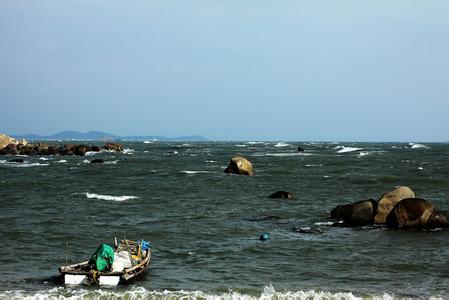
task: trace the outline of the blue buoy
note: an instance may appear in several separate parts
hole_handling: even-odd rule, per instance
[[[266,233],[261,234],[259,238],[259,240],[264,241],[268,240],[269,238],[269,234],[265,232]]]

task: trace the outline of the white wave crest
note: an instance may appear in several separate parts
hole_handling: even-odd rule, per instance
[[[134,149],[126,148],[123,150],[123,154],[126,154],[130,155],[134,154],[135,150]]]
[[[422,144],[416,143],[409,143],[409,147],[410,145],[412,149],[420,149],[418,148],[430,149],[430,147]]]
[[[194,171],[184,170],[186,171],[181,171],[181,173],[189,174],[193,174],[206,173],[211,173],[208,171]]]
[[[97,154],[101,152],[98,151],[87,151],[85,154],[85,156],[92,156]]]
[[[148,140],[142,142],[145,144],[151,144],[154,142],[150,141],[146,141]]]
[[[49,164],[47,163],[14,163],[12,164],[11,165],[11,166],[24,168],[29,167],[40,167],[49,166]]]
[[[161,290],[148,290],[143,287],[133,287],[129,289],[82,289],[66,287],[57,287],[46,290],[34,291],[26,291],[20,290],[0,292],[0,299],[96,299],[159,299],[163,300],[194,299],[217,300],[285,300],[307,300],[312,299],[329,300],[338,299],[344,300],[369,299],[390,300],[395,298],[391,295],[385,293],[382,295],[374,295],[366,297],[360,297],[356,296],[350,292],[335,292],[308,290],[277,292],[271,285],[264,288],[260,296],[246,294],[234,291],[232,289],[228,292],[214,294],[209,292],[197,291],[189,291],[179,290],[175,291]]]
[[[249,142],[246,143],[250,145],[265,144],[265,142],[257,141],[251,141]]]
[[[50,159],[45,157],[40,157],[39,160],[46,161],[48,161]]]
[[[363,151],[359,153],[358,156],[359,157],[361,157],[366,156],[370,154],[370,152]]]
[[[340,149],[336,152],[339,153],[345,153],[357,151],[363,150],[363,148],[350,147],[342,146],[338,146],[333,149]]]
[[[291,146],[291,145],[284,142],[280,142],[276,144],[275,143],[274,147],[286,147]]]
[[[57,163],[67,163],[67,160],[62,159],[62,160],[57,161]]]
[[[102,200],[115,201],[119,202],[128,200],[132,199],[136,199],[140,197],[132,196],[125,196],[127,195],[119,196],[103,195],[92,193],[86,192],[85,194],[87,198],[91,199],[94,198]]]
[[[303,156],[307,156],[314,155],[310,153],[298,152],[293,152],[291,153],[274,153],[256,154],[252,155],[255,156],[264,156],[281,157],[286,157]]]
[[[243,144],[236,144],[236,147],[247,147],[247,145]]]

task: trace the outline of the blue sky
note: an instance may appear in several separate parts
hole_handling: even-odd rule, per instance
[[[0,0],[0,105],[2,113],[0,132],[15,134],[35,133],[50,134],[69,129],[82,131],[101,130],[120,135],[139,135],[146,134],[175,136],[199,134],[215,140],[299,140],[394,141],[449,141],[449,1],[398,1],[394,0],[362,1],[266,1],[260,0],[198,1],[108,1],[104,0],[68,1],[12,1]]]

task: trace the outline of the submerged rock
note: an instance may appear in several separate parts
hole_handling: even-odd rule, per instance
[[[90,163],[104,163],[104,160],[102,159],[93,159],[93,161],[92,159]]]
[[[377,211],[378,205],[377,201],[370,199],[344,205],[339,205],[332,210],[330,214],[332,219],[338,219],[343,221],[342,226],[363,226],[370,225],[374,223],[374,217]]]
[[[397,203],[388,215],[386,221],[388,227],[397,228],[426,228],[429,224],[429,222],[435,210],[435,206],[426,200],[417,198],[407,198],[409,199],[404,199]]]
[[[291,192],[283,191],[278,191],[274,193],[269,196],[269,198],[273,198],[271,199],[277,198],[281,198],[292,199],[293,197],[292,193]]]
[[[305,151],[303,147],[299,146],[298,145],[297,151],[300,152],[304,152]]]
[[[13,163],[24,163],[24,160],[20,158],[16,158],[8,160],[8,162]]]
[[[378,207],[377,212],[374,219],[374,224],[386,224],[386,219],[388,215],[397,203],[404,199],[410,198],[414,198],[415,194],[409,187],[403,186],[399,186],[393,190],[382,195],[378,202]]]
[[[230,161],[228,166],[227,167],[224,171],[225,173],[229,173],[241,175],[250,175],[250,176],[254,175],[254,172],[253,167],[250,161],[245,158],[241,157],[232,157]]]

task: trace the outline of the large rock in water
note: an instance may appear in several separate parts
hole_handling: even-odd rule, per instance
[[[331,211],[331,218],[341,220],[345,223],[342,225],[353,226],[363,226],[373,224],[374,219],[378,206],[377,200],[368,199],[349,204],[343,205],[339,205]]]
[[[409,199],[404,199],[397,203],[388,215],[386,221],[388,227],[397,228],[422,228],[430,226],[429,222],[435,211],[434,205],[427,201],[423,199],[415,198],[407,198]]]
[[[388,215],[397,203],[404,199],[411,198],[415,198],[415,193],[409,188],[405,186],[400,186],[389,192],[382,195],[378,202],[378,207],[377,212],[374,219],[374,224],[386,224],[386,219]]]
[[[250,176],[254,175],[254,171],[251,162],[245,158],[241,157],[232,157],[230,161],[228,166],[227,167],[224,171],[226,173],[230,173],[242,175],[250,175]]]

